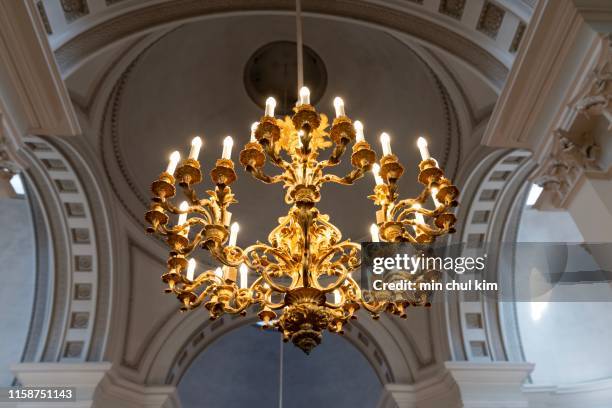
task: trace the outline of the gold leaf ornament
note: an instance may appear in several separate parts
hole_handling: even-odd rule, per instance
[[[290,117],[287,116],[282,120],[278,118],[277,123],[280,128],[280,137],[275,146],[277,153],[282,149],[290,154],[294,154],[299,144],[298,134]],[[324,114],[320,114],[320,126],[312,132],[310,147],[313,152],[321,149],[325,149],[333,145],[332,144],[327,129],[329,125],[328,117]]]

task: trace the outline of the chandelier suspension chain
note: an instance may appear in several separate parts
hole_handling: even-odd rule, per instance
[[[296,0],[296,33],[297,55],[297,72],[298,92],[304,85],[303,62],[303,34],[302,23],[301,4],[301,0]]]

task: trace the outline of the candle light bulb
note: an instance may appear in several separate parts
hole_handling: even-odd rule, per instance
[[[427,140],[423,137],[422,136],[417,139],[417,145],[419,149],[421,156],[422,160],[426,160],[430,158],[430,154],[428,150],[428,145]]]
[[[256,135],[256,131],[259,125],[259,122],[256,122],[252,123],[251,127],[250,142],[253,143],[257,141],[256,138],[255,133]]]
[[[180,154],[178,151],[174,151],[170,156],[170,160],[166,170],[166,174],[167,173],[171,175],[174,175],[177,165],[180,159]]]
[[[414,213],[415,217],[415,221],[418,223],[416,224],[425,224],[424,215],[418,212],[416,212]],[[421,205],[420,203],[416,203],[412,205],[413,210],[414,209],[417,210],[421,209]]]
[[[183,212],[179,215],[178,224],[179,226],[183,226],[187,221],[187,217],[188,215],[187,211],[189,210],[189,205],[187,201],[182,201],[179,206],[179,210]],[[184,236],[188,235],[189,231],[189,227],[187,226],[179,233]]]
[[[189,159],[197,160],[199,155],[202,144],[202,139],[198,136],[197,136],[192,139],[191,144],[191,149],[189,155]]]
[[[383,156],[390,155],[392,154],[389,134],[385,132],[382,132],[380,136],[380,141],[382,146],[383,152]]]
[[[384,180],[383,179],[380,175],[380,166],[376,163],[374,163],[372,167],[372,172],[374,176],[376,184],[376,185],[380,185],[384,184]]]
[[[228,246],[235,246],[237,241],[237,236],[239,229],[239,225],[237,222],[233,222],[230,228],[230,234],[228,244]]]
[[[248,284],[248,268],[246,264],[242,263],[239,268],[240,280],[240,288],[246,288]]]
[[[362,142],[365,140],[364,133],[364,128],[362,123],[358,120],[356,120],[353,125],[356,133],[356,143]]]
[[[186,276],[188,280],[193,281],[196,267],[196,260],[192,258],[193,259],[189,259],[188,263]]]
[[[309,105],[310,103],[310,93],[309,89],[305,86],[304,86],[300,88],[299,93],[299,105]]]
[[[436,197],[439,191],[438,188],[434,187],[431,190],[431,196],[434,204],[436,208],[440,207],[441,205],[441,204]]]
[[[334,290],[333,294],[334,298],[334,304],[340,304],[341,300],[341,294],[339,290]]]
[[[214,272],[215,275],[220,278],[223,279],[223,271],[221,267],[217,267]]]
[[[380,242],[379,229],[377,225],[375,224],[370,225],[371,242]]]
[[[343,102],[342,98],[338,97],[335,97],[333,102],[335,110],[336,115],[337,119],[339,117],[345,116],[344,102]]]
[[[276,106],[276,102],[274,98],[269,96],[266,100],[265,111],[265,116],[272,117],[274,117],[274,111]]]
[[[231,136],[226,136],[223,142],[223,146],[222,159],[225,159],[230,160],[232,147],[233,147],[233,140]]]

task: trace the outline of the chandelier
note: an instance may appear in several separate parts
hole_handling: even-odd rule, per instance
[[[166,272],[161,276],[169,292],[177,296],[184,311],[204,306],[213,320],[225,313],[245,315],[250,307],[255,307],[263,326],[280,330],[284,341],[291,341],[307,354],[320,343],[324,329],[342,335],[345,323],[356,318],[357,309],[364,309],[376,318],[385,311],[405,318],[407,306],[428,306],[428,298],[418,293],[403,298],[381,297],[362,289],[352,275],[361,265],[360,244],[342,239],[342,232],[329,221],[329,216],[319,212],[315,205],[320,201],[322,185],[333,183],[350,186],[368,171],[373,171],[376,184],[370,197],[379,208],[376,212],[376,222],[370,229],[373,242],[429,244],[437,237],[454,231],[455,217],[449,210],[456,205],[459,192],[429,153],[426,140],[421,136],[417,143],[421,157],[418,180],[424,187],[418,197],[399,200],[397,184],[405,169],[391,150],[390,136],[384,132],[380,137],[383,153],[380,162],[364,135],[364,126],[358,121],[353,122],[346,114],[343,99],[334,99],[335,117],[330,126],[326,115],[318,113],[310,103],[309,89],[301,86],[293,117],[275,118],[276,101],[271,97],[267,99],[263,117],[252,125],[250,140],[239,154],[239,162],[250,175],[265,184],[282,184],[286,191],[284,201],[291,207],[269,234],[267,243],[257,242],[245,248],[237,246],[238,223],[231,223],[230,206],[236,202],[231,186],[237,179],[232,153],[233,141],[229,136],[224,139],[222,155],[209,172],[213,187],[203,198],[195,189],[203,180],[203,170],[198,158],[202,143],[200,136],[193,139],[188,157],[182,161],[178,150],[172,153],[167,168],[151,186],[153,200],[145,218],[150,225],[146,231],[162,236],[170,248]],[[208,251],[222,266],[198,273],[194,253],[201,249]],[[352,170],[342,177],[327,172],[339,164],[350,145]],[[279,169],[273,176],[263,170],[267,161]],[[176,200],[177,186],[182,190],[184,201]],[[301,38],[298,30],[298,62],[301,54]],[[325,151],[329,152],[325,160],[318,157]]]

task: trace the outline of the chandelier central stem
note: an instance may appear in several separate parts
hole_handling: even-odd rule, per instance
[[[309,266],[310,248],[310,244],[309,231],[312,220],[312,212],[308,209],[301,209],[300,214],[301,220],[301,225],[304,236],[304,248],[302,256],[302,273],[303,287],[310,287],[309,276]]]
[[[303,69],[303,44],[302,29],[301,6],[301,0],[296,0],[296,33],[297,55],[297,75],[298,91],[304,86]]]

